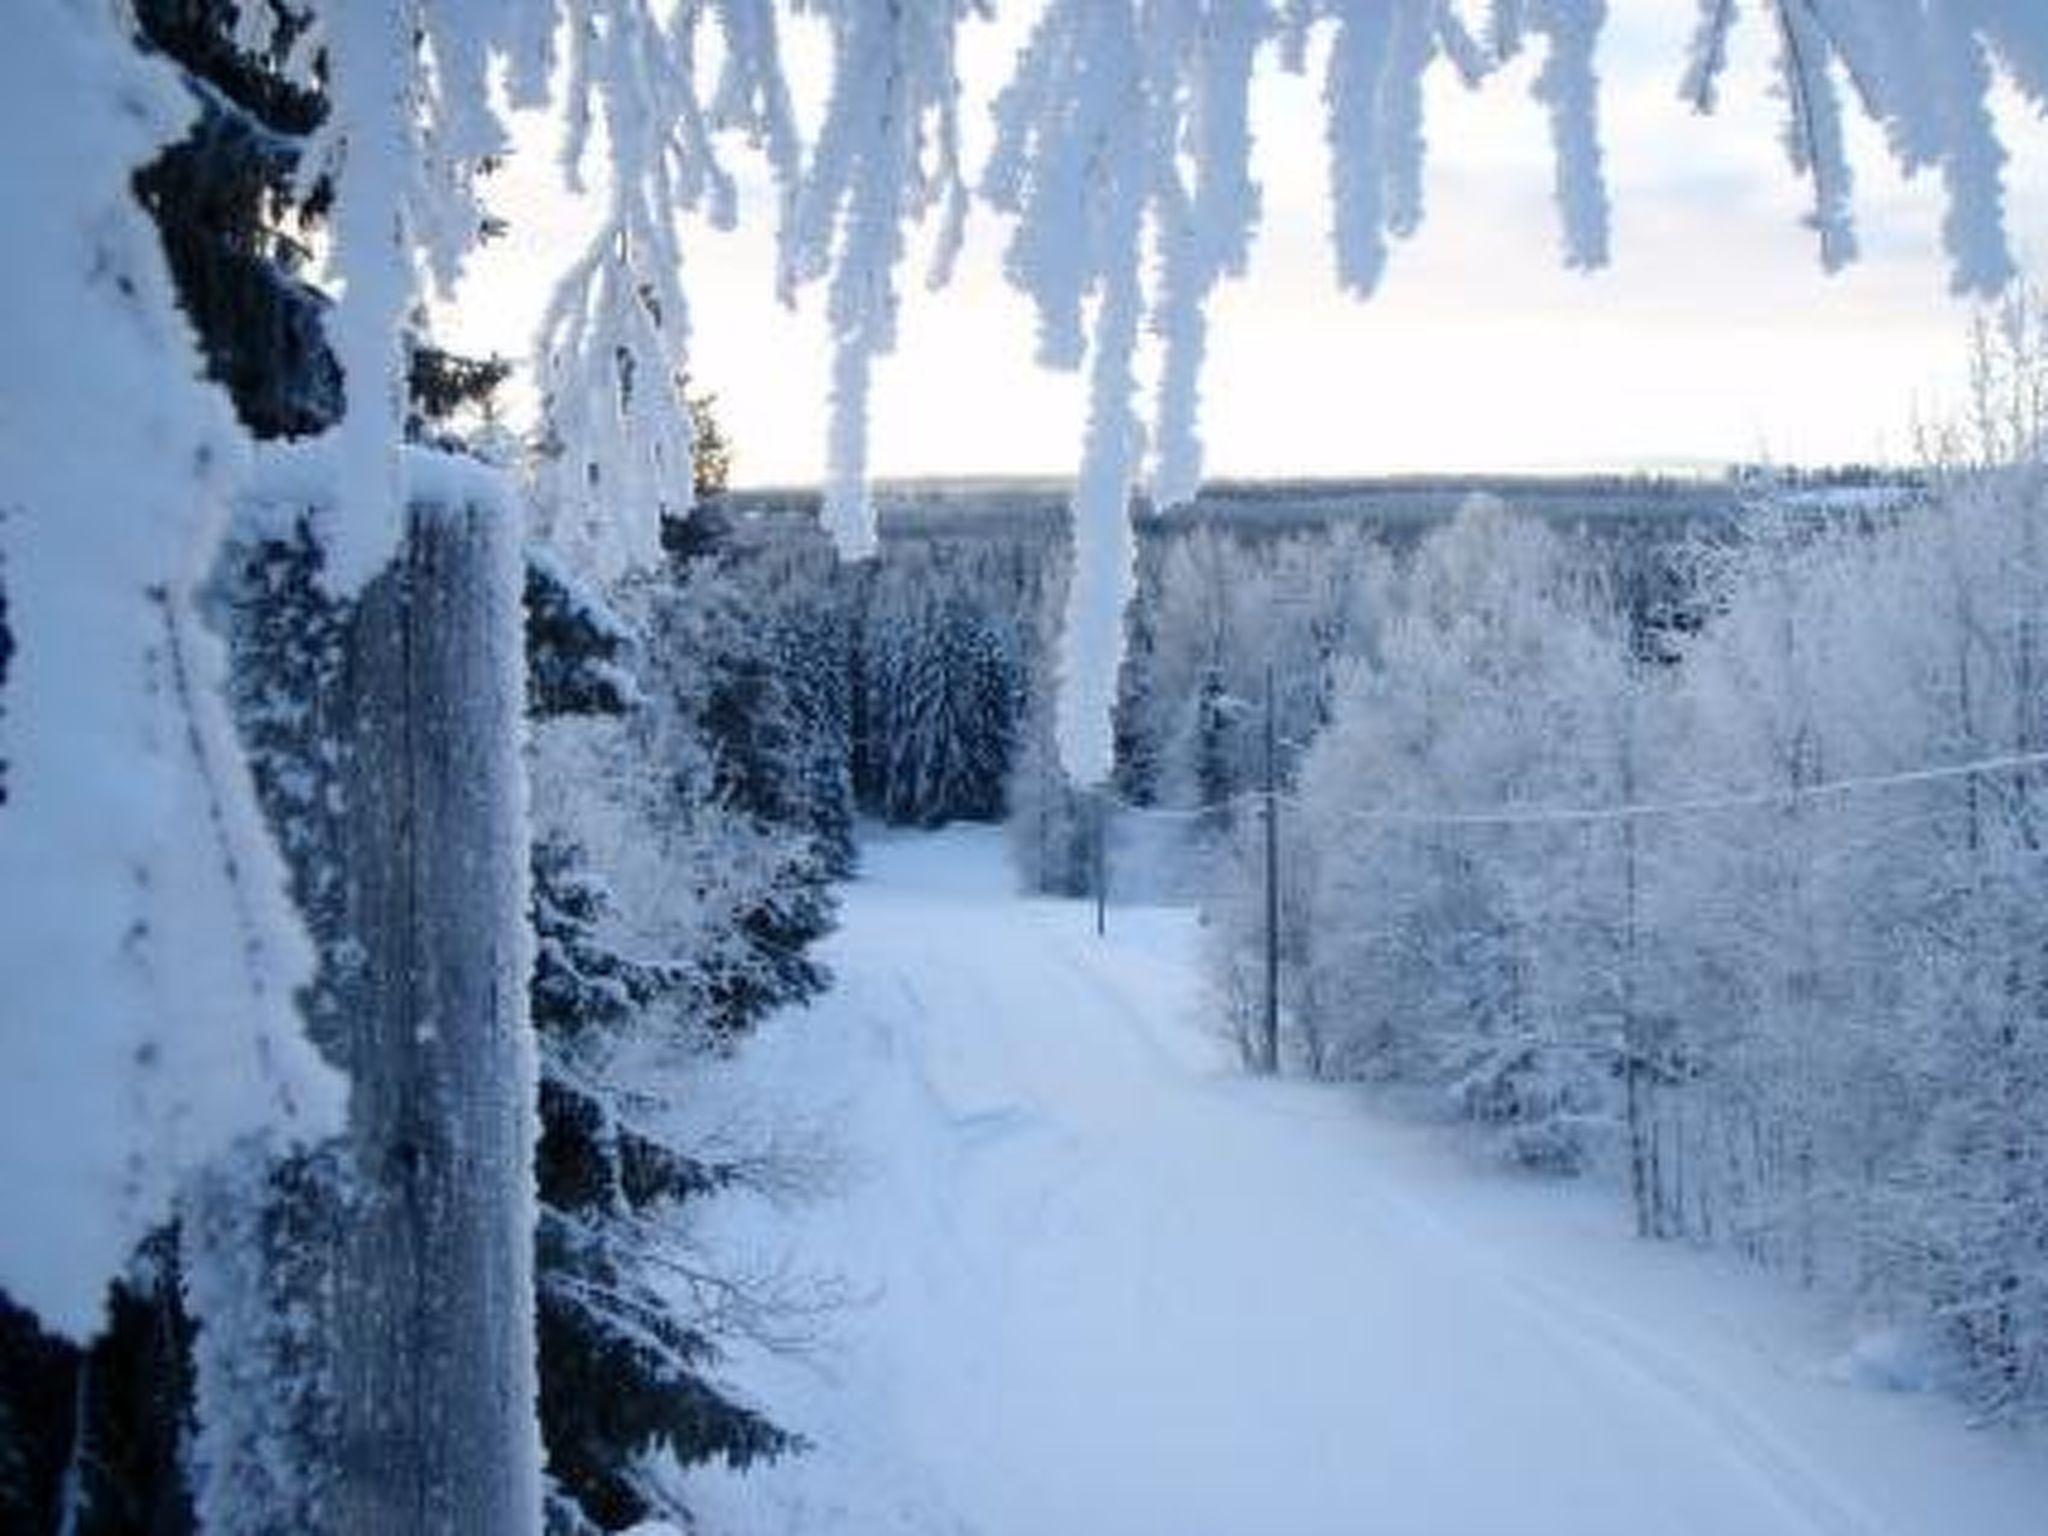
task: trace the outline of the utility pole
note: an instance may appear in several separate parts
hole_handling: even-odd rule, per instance
[[[1277,812],[1277,739],[1274,673],[1270,662],[1265,667],[1264,778],[1265,844],[1265,969],[1263,1068],[1270,1076],[1279,1074],[1278,1020],[1279,952],[1278,907],[1279,903]]]
[[[1042,746],[1038,753],[1037,772],[1038,782],[1036,816],[1037,857],[1032,885],[1037,893],[1043,895],[1053,888],[1049,860],[1049,830],[1051,783],[1050,758]]]
[[[1644,1068],[1648,1044],[1637,1016],[1636,977],[1638,939],[1638,822],[1629,816],[1621,824],[1623,847],[1623,916],[1620,985],[1626,1121],[1630,1160],[1630,1178],[1638,1238],[1659,1237],[1658,1204],[1661,1194],[1651,1183],[1650,1118]],[[1624,689],[1621,764],[1621,800],[1632,805],[1637,795],[1635,751],[1635,664],[1631,658]]]
[[[1094,850],[1095,924],[1097,936],[1106,934],[1106,884],[1107,868],[1106,845],[1106,823],[1110,791],[1106,782],[1094,792]]]

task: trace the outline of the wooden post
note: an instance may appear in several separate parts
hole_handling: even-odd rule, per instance
[[[344,771],[348,817],[343,847],[349,928],[360,952],[343,1044],[352,1076],[349,1147],[358,1191],[346,1224],[337,1274],[339,1464],[331,1499],[333,1530],[439,1536],[533,1536],[540,1514],[532,1287],[534,1072],[527,1008],[526,851],[520,746],[523,657],[519,531],[502,506],[414,507],[401,555],[362,595],[352,628],[343,687],[354,718]]]

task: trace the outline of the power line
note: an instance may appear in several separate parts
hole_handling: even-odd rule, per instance
[[[1108,803],[1118,811],[1136,816],[1156,819],[1193,821],[1218,818],[1238,805],[1262,800],[1263,790],[1247,789],[1211,804],[1195,807],[1164,807],[1140,804],[1112,795]]]
[[[1366,810],[1341,813],[1344,820],[1388,825],[1461,826],[1601,823],[1659,817],[1674,817],[1770,807],[1872,791],[2048,766],[2048,752],[2030,752],[1883,774],[1850,777],[1775,790],[1605,806],[1514,806],[1449,810]]]
[[[1598,806],[1511,805],[1476,808],[1360,810],[1341,813],[1344,820],[1399,825],[1515,825],[1557,823],[1590,823],[1756,809],[1853,794],[2048,766],[2048,751],[2037,751],[1872,775],[1853,776],[1807,785],[1733,794]],[[1171,808],[1139,805],[1116,797],[1110,801],[1119,811],[1158,819],[1195,820],[1214,817],[1242,803],[1262,799],[1262,790],[1245,790],[1207,807]],[[1285,797],[1300,805],[1299,794]]]

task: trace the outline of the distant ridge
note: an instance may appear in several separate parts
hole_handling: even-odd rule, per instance
[[[1414,474],[1327,478],[1220,480],[1207,484],[1192,504],[1158,512],[1143,495],[1134,498],[1133,514],[1148,532],[1218,523],[1248,534],[1273,534],[1355,519],[1400,532],[1416,531],[1451,517],[1469,495],[1491,494],[1559,526],[1588,529],[1653,529],[1660,537],[1700,527],[1727,527],[1765,493],[1814,508],[1865,514],[1909,501],[1921,487],[1916,475],[1858,467],[1800,472],[1738,466],[1700,473],[1619,469],[1612,471]],[[873,488],[882,531],[900,536],[941,532],[954,536],[1058,529],[1066,520],[1071,487],[1056,478],[991,476],[885,481]],[[820,494],[812,487],[737,489],[724,502],[737,517],[815,516]]]

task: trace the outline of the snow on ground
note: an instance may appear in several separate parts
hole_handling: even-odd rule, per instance
[[[2039,1536],[2048,1521],[2048,1450],[1964,1427],[1947,1403],[1844,1384],[1827,1362],[1841,1349],[1794,1294],[1712,1257],[1629,1240],[1604,1193],[1513,1178],[1470,1165],[1440,1131],[1380,1115],[1344,1088],[1245,1080],[1203,1020],[1190,912],[1115,908],[1101,940],[1086,905],[1014,897],[993,833],[954,831],[871,839],[828,955],[839,984],[820,1004],[776,1018],[708,1098],[726,1113],[751,1094],[831,1120],[848,1157],[840,1189],[794,1215],[725,1204],[707,1242],[840,1274],[858,1296],[812,1355],[736,1357],[734,1379],[817,1449],[763,1470],[693,1472],[688,1487],[709,1532],[1026,1536]]]

